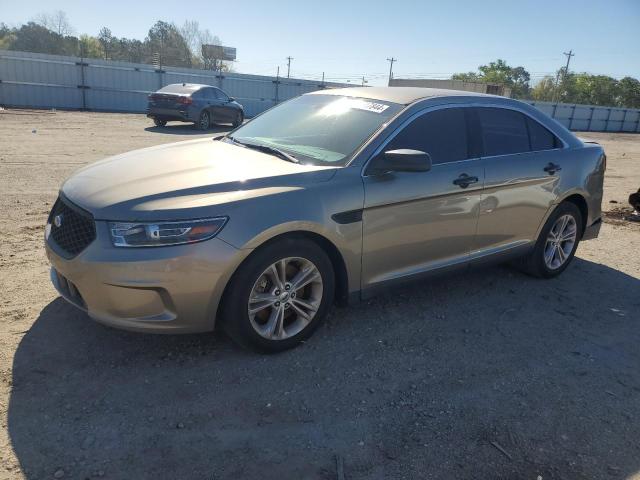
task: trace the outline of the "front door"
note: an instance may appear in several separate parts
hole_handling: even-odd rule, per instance
[[[480,159],[470,150],[467,135],[467,116],[465,108],[440,108],[420,115],[403,128],[381,151],[407,148],[424,151],[432,156],[433,167],[429,172],[399,172],[380,175],[364,176],[365,200],[363,216],[362,288],[366,289],[386,281],[409,277],[428,271],[466,262],[472,247],[477,225],[480,196],[483,185],[484,174]]]

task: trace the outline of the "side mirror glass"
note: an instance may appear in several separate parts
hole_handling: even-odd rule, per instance
[[[384,152],[373,160],[371,166],[368,170],[367,174],[379,174],[391,172],[425,172],[430,170],[432,166],[432,161],[430,155],[423,151],[408,149],[398,149]]]

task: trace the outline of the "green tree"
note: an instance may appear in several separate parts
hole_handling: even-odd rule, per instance
[[[618,91],[619,95],[618,100],[618,105],[622,107],[635,108],[640,108],[640,80],[630,77],[623,77],[618,83]]]
[[[97,38],[84,34],[79,37],[79,55],[89,58],[102,58],[102,48],[100,43]]]
[[[154,54],[158,55],[162,65],[166,65],[182,67],[191,67],[192,63],[191,58],[191,53],[188,43],[174,24],[161,21],[157,21],[151,28],[145,41],[145,48],[148,60],[152,61]]]
[[[12,29],[5,24],[0,22],[0,49],[5,50],[10,50],[12,45],[15,40],[15,36]]]
[[[576,73],[570,72],[564,75],[560,84],[559,93],[558,97],[561,102],[568,103],[586,104],[604,106],[616,106],[618,103],[618,81],[614,78],[603,75],[593,75],[586,73]]]
[[[553,101],[555,89],[555,78],[550,76],[546,76],[536,84],[530,91],[530,95],[533,100],[542,101]]]
[[[102,49],[103,57],[106,60],[110,59],[110,56],[112,52],[114,39],[110,29],[106,27],[102,27],[99,32],[98,36],[98,40],[100,44]]]
[[[64,55],[74,55],[78,40],[74,37],[64,37],[34,22],[29,22],[14,31],[15,38],[11,45],[12,50]]]
[[[516,98],[522,98],[528,96],[530,88],[529,84],[530,80],[530,75],[523,66],[515,67],[510,67],[503,59],[499,59],[494,62],[491,62],[487,65],[482,65],[478,67],[478,72],[471,72],[454,74],[451,79],[475,82],[488,83],[502,85],[511,88],[512,96]]]

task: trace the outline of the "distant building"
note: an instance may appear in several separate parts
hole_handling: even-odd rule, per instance
[[[389,86],[415,87],[432,88],[447,89],[467,91],[497,95],[507,97],[511,97],[511,88],[496,84],[469,82],[458,80],[412,79],[408,79],[394,78],[389,82]]]

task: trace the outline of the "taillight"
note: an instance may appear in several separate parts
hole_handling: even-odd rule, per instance
[[[189,105],[193,103],[192,98],[190,97],[184,96],[180,96],[178,99],[178,103],[185,105]]]

